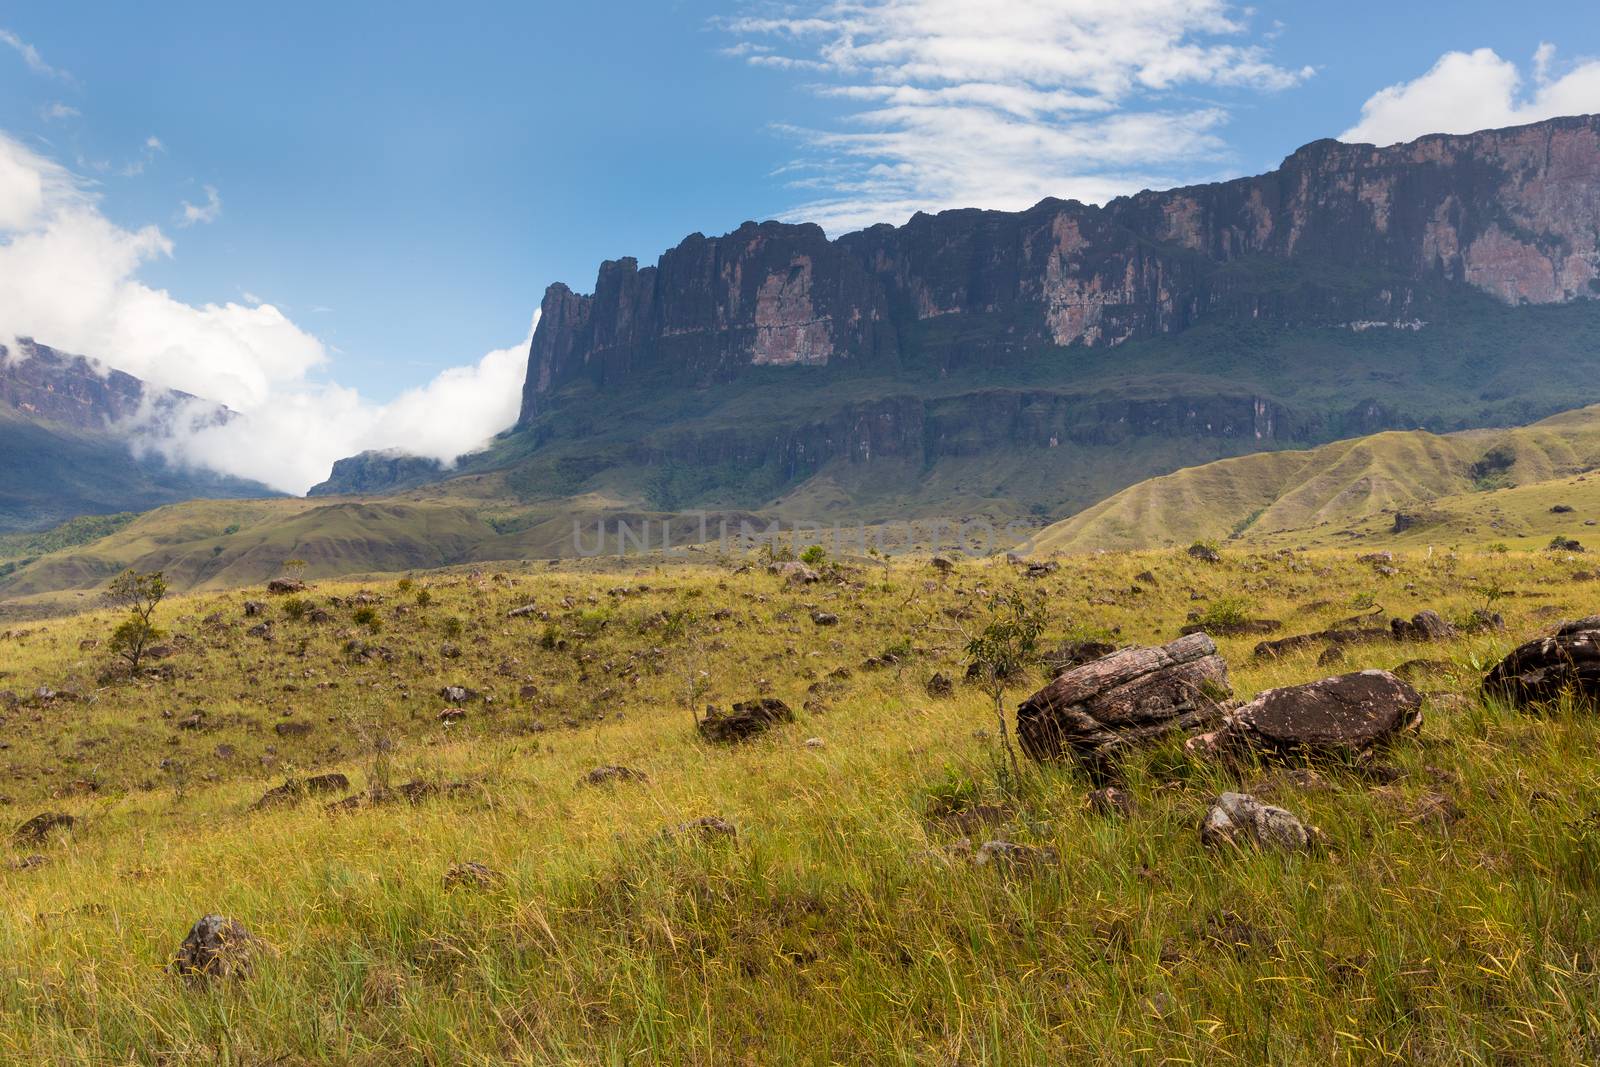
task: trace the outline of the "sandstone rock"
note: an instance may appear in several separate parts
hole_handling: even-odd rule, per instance
[[[266,609],[266,605],[262,602],[251,600],[246,600],[243,605],[243,610],[246,617],[257,617],[262,615]]]
[[[732,841],[737,837],[738,832],[735,826],[722,818],[713,816],[705,816],[665,828],[657,834],[658,840],[669,841],[691,839],[707,843]]]
[[[1395,639],[1426,642],[1452,639],[1458,634],[1456,628],[1432,610],[1425,610],[1415,615],[1409,621],[1397,618],[1391,620],[1391,630]]]
[[[1563,625],[1554,637],[1539,638],[1519,646],[1488,672],[1481,686],[1485,694],[1521,706],[1552,703],[1568,693],[1589,707],[1600,707],[1600,629],[1587,628],[1592,618]]]
[[[1251,846],[1289,851],[1305,851],[1311,847],[1313,836],[1297,817],[1283,808],[1263,804],[1249,794],[1228,792],[1220,795],[1213,801],[1202,822],[1200,830],[1202,843],[1213,848],[1226,846],[1239,847]]]
[[[331,772],[306,778],[303,783],[306,793],[310,795],[322,795],[347,792],[350,788],[350,782],[346,775],[336,772]]]
[[[304,720],[286,720],[274,723],[274,731],[278,736],[288,738],[303,737],[311,733],[314,727],[311,722]]]
[[[1057,759],[1070,754],[1083,758],[1105,756],[1122,747],[1178,729],[1192,731],[1220,719],[1223,709],[1218,702],[1231,695],[1226,667],[1210,637],[1200,632],[1157,648],[1129,648],[1064,672],[1018,707],[1016,733],[1025,753],[1037,760]]]
[[[531,603],[508,610],[507,615],[510,618],[521,618],[536,615],[539,610],[536,604]]]
[[[954,684],[950,678],[941,672],[936,672],[925,682],[925,689],[929,696],[941,698],[951,696],[954,691]]]
[[[72,815],[58,812],[46,812],[29,819],[18,827],[12,835],[14,842],[21,844],[36,844],[46,840],[53,832],[73,829],[79,821]]]
[[[1090,640],[1065,642],[1043,658],[1045,665],[1052,677],[1057,677],[1066,671],[1095,661],[1116,652],[1116,646],[1105,642]]]
[[[643,772],[623,766],[605,765],[596,768],[587,773],[580,779],[579,784],[596,786],[631,781],[648,782],[648,776]]]
[[[211,913],[195,923],[184,940],[170,967],[173,973],[187,977],[210,978],[248,978],[252,972],[258,945],[257,940],[240,922]]]
[[[807,584],[814,583],[820,580],[820,574],[804,564],[797,561],[789,561],[770,565],[768,572],[784,579],[788,584]]]
[[[1365,753],[1399,733],[1420,728],[1422,697],[1415,689],[1386,671],[1366,670],[1300,685],[1268,690],[1230,713],[1221,729],[1196,748],[1212,747],[1223,750],[1242,748],[1273,756],[1300,758],[1344,757]]]
[[[818,626],[835,626],[839,624],[839,619],[837,615],[829,612],[819,610],[812,613],[811,618],[812,622]]]
[[[467,713],[465,709],[460,707],[451,706],[443,709],[437,714],[437,718],[440,723],[448,725],[458,722],[465,718]]]
[[[299,579],[290,577],[281,577],[270,580],[267,584],[266,589],[269,594],[284,595],[302,592],[306,589],[305,583]]]
[[[973,862],[980,866],[993,866],[1009,873],[1024,873],[1057,861],[1059,855],[1052,849],[1000,840],[991,840],[980,846],[973,856]]]
[[[1192,558],[1205,563],[1221,563],[1222,557],[1217,550],[1203,543],[1196,542],[1187,548],[1187,554]]]
[[[1134,810],[1134,804],[1131,795],[1124,789],[1114,786],[1108,786],[1091,791],[1087,796],[1085,803],[1091,811],[1101,815],[1131,816]]]
[[[465,861],[450,864],[442,879],[443,885],[446,890],[463,888],[484,890],[493,888],[504,881],[504,874],[476,861]]]
[[[708,741],[726,743],[741,741],[757,735],[779,724],[794,721],[793,711],[782,701],[768,696],[750,701],[735,703],[727,713],[713,708],[700,720],[698,728],[702,736]]]

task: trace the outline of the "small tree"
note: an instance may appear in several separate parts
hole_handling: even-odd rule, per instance
[[[980,685],[993,701],[1001,741],[1008,761],[1011,781],[1003,783],[1009,791],[1020,781],[1020,767],[1010,739],[1004,708],[1004,695],[1009,685],[1021,679],[1039,656],[1039,640],[1045,626],[1045,613],[1041,604],[1019,595],[998,596],[992,605],[990,620],[978,634],[970,638],[966,650],[969,660],[969,676]]]
[[[110,638],[110,649],[126,662],[131,672],[138,673],[149,650],[165,634],[152,623],[153,613],[168,591],[163,572],[138,573],[130,568],[112,581],[105,592],[105,599],[127,613]]]

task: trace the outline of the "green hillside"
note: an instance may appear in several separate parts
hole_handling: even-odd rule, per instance
[[[1527,427],[1437,435],[1421,431],[1385,433],[1336,443],[1313,450],[1256,455],[1188,468],[1132,487],[1042,532],[1033,543],[1039,550],[1065,552],[1163,547],[1230,538],[1253,544],[1333,544],[1358,538],[1408,542],[1452,536],[1493,540],[1512,529],[1505,524],[1513,515],[1532,538],[1549,526],[1552,536],[1594,515],[1548,511],[1561,496],[1583,497],[1600,484],[1582,476],[1600,466],[1600,406],[1560,414]],[[1544,519],[1534,523],[1532,515],[1544,498]]]

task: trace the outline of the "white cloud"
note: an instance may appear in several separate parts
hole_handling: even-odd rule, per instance
[[[333,460],[359,451],[394,447],[447,462],[481,445],[516,420],[527,345],[489,353],[472,366],[452,369],[387,405],[372,404],[355,391],[321,379],[328,365],[328,347],[270,303],[187,304],[138,280],[143,264],[174,253],[174,243],[156,227],[127,230],[105,218],[84,181],[0,133],[0,342],[24,335],[65,351],[89,355],[160,386],[179,389],[231,407],[239,417],[221,426],[206,426],[203,419],[142,444],[184,462],[258,480],[283,491],[300,492],[326,477]]]
[[[1434,133],[1465,134],[1485,129],[1530,123],[1558,116],[1600,112],[1600,60],[1580,61],[1559,77],[1553,76],[1557,49],[1546,42],[1534,54],[1532,86],[1528,86],[1518,66],[1487,47],[1470,52],[1447,52],[1421,77],[1380,90],[1364,103],[1359,122],[1339,136],[1343,141],[1387,145]]]
[[[57,121],[81,116],[81,112],[76,108],[58,101],[41,107],[40,112],[41,118],[47,121]]]
[[[1051,195],[1097,201],[1168,180],[1168,171],[1221,159],[1227,150],[1215,132],[1228,116],[1220,105],[1178,95],[1196,86],[1278,91],[1298,84],[1313,73],[1309,68],[1293,70],[1276,65],[1226,0],[822,0],[820,7],[792,17],[731,19],[722,24],[739,39],[726,52],[756,66],[816,72],[822,80],[812,88],[823,95],[862,102],[845,129],[788,129],[812,150],[788,172],[814,197],[791,213],[835,231],[882,221],[900,221],[913,211],[968,206],[1016,209]]]
[[[181,205],[180,226],[187,227],[197,224],[208,224],[220,217],[222,206],[218,192],[213,186],[207,185],[202,188],[206,196],[205,203],[197,205],[184,200]]]
[[[28,68],[38,74],[67,81],[71,80],[70,74],[56,68],[45,62],[38,50],[32,45],[24,41],[8,29],[0,28],[0,42],[16,51],[23,59]]]

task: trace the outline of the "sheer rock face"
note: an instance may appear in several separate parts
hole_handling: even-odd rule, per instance
[[[1439,135],[1384,148],[1325,140],[1306,145],[1265,176],[1117,199],[1102,207],[1051,199],[1016,214],[970,209],[915,216],[903,227],[880,225],[830,241],[817,226],[750,222],[723,237],[692,236],[647,268],[628,258],[602,264],[592,296],[550,286],[531,348],[521,421],[527,423],[547,407],[553,391],[585,377],[600,387],[655,370],[689,383],[719,380],[750,366],[813,367],[844,361],[887,368],[918,346],[948,367],[1004,363],[1055,346],[1104,346],[1180,331],[1212,316],[1349,326],[1415,325],[1431,294],[1448,285],[1468,286],[1507,303],[1555,303],[1600,296],[1600,116],[1585,116],[1462,136]],[[950,319],[960,341],[930,342],[918,324]],[[1282,272],[1308,268],[1296,284],[1283,284]]]
[[[1230,693],[1226,666],[1210,637],[1198,632],[1161,647],[1125,649],[1062,673],[1018,707],[1016,733],[1023,749],[1032,759],[1048,760],[1070,755],[1091,759],[1110,755],[1123,746],[1178,730],[1195,730],[1212,722],[1223,714],[1218,702]]]

